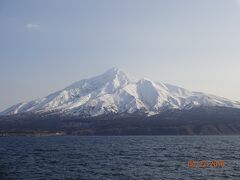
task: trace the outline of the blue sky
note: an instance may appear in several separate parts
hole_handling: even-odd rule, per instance
[[[194,91],[202,91],[240,101],[240,0],[164,0],[87,0],[52,0],[26,1],[0,0],[0,7],[0,110],[16,103],[42,97],[50,93],[63,88],[75,81],[101,73],[112,67],[117,67],[138,77],[146,77],[161,82],[165,82],[181,86]]]

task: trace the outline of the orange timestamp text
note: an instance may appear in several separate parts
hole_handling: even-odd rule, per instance
[[[187,163],[187,167],[190,168],[205,168],[209,167],[216,168],[223,168],[225,164],[224,160],[213,160],[209,161],[203,160],[197,161],[193,160],[189,160]]]

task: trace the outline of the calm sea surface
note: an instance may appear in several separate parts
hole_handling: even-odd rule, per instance
[[[61,136],[53,137],[0,137],[0,180],[10,179],[19,180],[46,180],[77,179],[81,180],[88,179],[94,180],[101,179],[117,180],[119,179],[126,180],[130,179],[139,180],[144,179],[148,180],[171,179],[217,179],[233,179],[240,180],[240,136],[123,136],[119,137],[113,136],[84,137],[78,136]],[[208,166],[205,168],[189,168],[187,164],[189,160],[194,160],[198,162],[201,160],[206,160],[207,164],[214,160],[224,160],[225,164],[224,167],[216,167]]]

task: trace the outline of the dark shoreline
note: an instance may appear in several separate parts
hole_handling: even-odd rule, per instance
[[[152,116],[146,116],[138,114],[126,116],[114,115],[88,118],[53,115],[40,114],[21,114],[13,116],[0,117],[0,136],[25,135],[37,136],[66,135],[91,136],[160,136],[166,136],[173,135],[177,136],[182,135],[240,135],[240,109],[235,109],[219,107],[199,107],[199,108],[181,111],[179,110],[171,111],[167,111],[158,115]]]
[[[148,134],[147,135],[141,134],[134,135],[132,134],[120,134],[122,135],[110,134],[106,135],[100,134],[89,135],[77,134],[71,134],[59,133],[61,134],[55,133],[5,133],[0,135],[0,138],[9,137],[50,137],[63,136],[67,137],[67,136],[71,137],[70,136],[90,137],[106,137],[111,136],[115,137],[134,136],[142,136],[146,137],[157,136],[167,136],[182,137],[187,136],[185,137],[198,136],[240,136],[240,134],[185,134],[167,135],[169,134],[162,135],[164,134],[159,135],[153,134],[154,135]]]

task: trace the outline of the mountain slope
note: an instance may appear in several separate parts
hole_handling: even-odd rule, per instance
[[[61,90],[39,99],[28,102],[20,103],[13,106],[0,113],[0,115],[8,115],[28,112],[39,113],[50,113],[52,112],[65,115],[88,117],[109,114],[120,114],[143,113],[147,115],[151,115],[158,114],[166,110],[173,109],[190,109],[194,107],[203,106],[212,107],[216,106],[236,108],[240,108],[240,103],[216,96],[198,92],[192,92],[182,88],[172,85],[155,82],[145,78],[141,79],[137,79],[130,76],[117,68],[112,68],[101,75],[91,78],[81,80]]]

